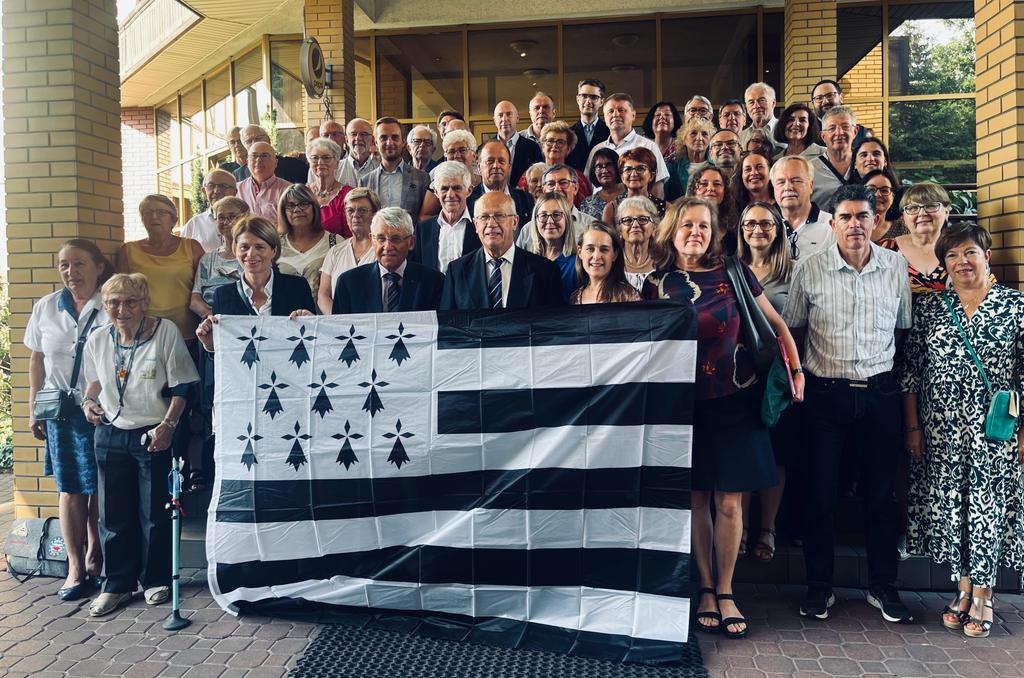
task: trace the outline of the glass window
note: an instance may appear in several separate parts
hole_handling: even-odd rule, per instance
[[[889,12],[889,91],[891,95],[915,95],[941,93],[972,93],[975,89],[975,63],[976,53],[973,2],[956,2],[921,5],[890,5]]]
[[[536,91],[541,90],[550,93],[557,102],[559,87],[557,45],[557,32],[555,28],[539,27],[525,27],[515,29],[472,31],[468,33],[468,49],[472,57],[469,62],[470,92],[470,114],[491,117],[498,100],[510,100],[518,107],[520,115],[520,129],[529,125],[528,103]]]
[[[893,163],[900,173],[901,180],[917,181],[932,178],[942,183],[974,183],[976,179],[975,158],[975,104],[973,99],[905,101],[890,103],[889,110],[890,129],[889,138]]]
[[[197,85],[183,94],[181,98],[182,106],[182,150],[184,158],[189,158],[200,154],[204,146],[203,133],[203,119],[202,88]]]
[[[689,17],[662,21],[662,60],[663,98],[681,104],[695,94],[702,94],[717,104],[727,98],[742,98],[744,87],[757,80],[757,57],[756,16],[751,13],[710,17]]]
[[[301,41],[273,41],[271,45],[271,65],[270,69],[272,102],[277,117],[276,122],[278,126],[303,126],[303,87],[299,70],[300,60],[299,56]]]
[[[763,46],[764,82],[774,87],[780,102],[784,96],[784,88],[783,84],[784,70],[784,12],[765,12],[763,18]],[[740,95],[735,98],[742,98]]]
[[[638,21],[565,26],[563,30],[564,78],[563,109],[558,113],[565,118],[573,118],[578,110],[576,99],[577,83],[583,78],[598,78],[606,84],[606,93],[627,92],[633,96],[637,108],[647,108],[656,101],[656,30],[654,21]]]
[[[175,99],[156,109],[157,155],[157,161],[158,167],[163,167],[180,161],[180,135],[178,121],[178,101]]]
[[[227,134],[231,127],[231,108],[229,70],[226,68],[206,79],[206,95],[207,105],[206,114],[207,136],[207,147],[212,149],[226,145]]]
[[[260,48],[256,48],[233,63],[235,71],[235,90],[236,124],[240,126],[251,124],[260,124],[260,116],[266,112],[270,104],[270,98],[263,79],[262,59]]]
[[[882,6],[860,6],[850,7],[840,5],[837,9],[837,69],[845,101],[882,99]]]
[[[435,119],[441,111],[450,109],[461,110],[463,106],[462,40],[459,32],[396,36],[381,36],[376,39],[378,88],[377,99],[379,116],[388,115],[404,119]]]
[[[373,83],[371,68],[370,39],[366,37],[355,38],[354,50],[355,54],[356,104],[356,115],[365,119],[373,120],[371,90]]]

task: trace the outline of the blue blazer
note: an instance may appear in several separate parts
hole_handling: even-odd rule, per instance
[[[414,249],[409,254],[410,261],[423,265],[435,271],[439,271],[439,247],[440,227],[437,217],[419,222],[415,228],[416,244]],[[461,255],[468,254],[481,246],[474,224],[471,222],[465,226]]]
[[[273,274],[273,290],[271,302],[271,316],[287,316],[293,311],[303,309],[317,313],[308,282],[303,277],[281,273],[275,270]],[[247,300],[241,297],[235,284],[228,284],[215,289],[212,307],[215,314],[236,315],[256,315]]]
[[[516,247],[510,279],[506,308],[512,309],[557,306],[562,305],[562,280],[559,268],[554,262]],[[487,269],[484,250],[480,249],[450,263],[445,278],[440,310],[461,310],[490,309],[490,304],[486,285]]]
[[[332,310],[332,314],[365,313],[383,313],[382,293],[383,289],[379,266],[377,261],[348,270],[339,276],[334,293]],[[436,271],[408,260],[401,284],[401,294],[399,300],[399,311],[429,311],[438,309],[445,276]]]

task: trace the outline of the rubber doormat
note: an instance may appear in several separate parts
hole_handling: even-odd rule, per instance
[[[667,668],[617,663],[539,651],[508,649],[466,642],[444,640],[373,628],[358,628],[341,624],[324,625],[315,640],[311,643],[289,675],[295,678],[563,678],[707,678],[699,647],[693,635],[685,646],[686,659],[683,666]]]

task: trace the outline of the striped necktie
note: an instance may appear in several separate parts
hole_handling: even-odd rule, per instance
[[[491,308],[502,308],[502,283],[501,266],[505,259],[503,258],[490,259],[492,270],[488,280],[488,292]]]
[[[398,310],[400,294],[400,284],[401,278],[397,273],[389,272],[382,277],[387,281],[385,312],[394,312]]]

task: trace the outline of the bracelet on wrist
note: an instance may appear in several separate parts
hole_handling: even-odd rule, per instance
[[[175,429],[177,425],[177,422],[173,422],[167,419],[165,419],[160,422],[161,425],[164,425],[172,429]]]

